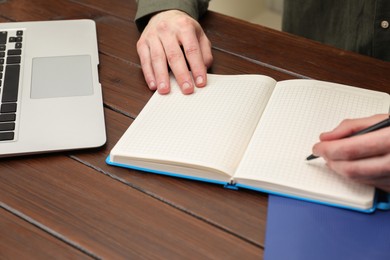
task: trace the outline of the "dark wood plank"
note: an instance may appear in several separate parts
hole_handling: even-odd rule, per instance
[[[105,105],[109,107],[133,118],[137,116],[151,96],[154,93],[148,89],[143,78],[141,69],[126,62],[104,55],[100,55],[99,75],[103,93],[103,98]]]
[[[108,17],[109,18],[103,17],[99,17],[97,18],[98,26],[101,24],[105,25],[106,24],[107,24],[106,20],[107,21],[115,20],[117,23],[121,23],[123,25],[118,27],[117,26],[111,27],[107,27],[107,31],[112,35],[117,35],[117,32],[121,35],[121,32],[125,32],[127,31],[128,25],[120,20]],[[140,84],[139,82],[138,86],[142,86],[142,90],[140,95],[138,97],[137,94],[134,100],[139,100],[139,97],[145,97],[145,86],[143,82],[141,77],[138,76],[138,79],[141,79]],[[113,42],[109,45],[108,45],[107,49],[111,51],[111,53],[113,49],[115,52],[115,47],[113,48],[118,41],[111,41]],[[151,92],[146,89],[146,97],[148,98],[151,94]],[[113,33],[112,28],[119,28],[124,30],[122,31],[116,31],[115,32],[115,29]],[[100,48],[104,50],[104,45],[107,42],[103,40],[99,42],[101,42],[103,46],[103,48]],[[117,77],[112,79],[113,81],[111,82],[120,82]],[[38,16],[34,17],[30,19],[36,20],[35,19],[39,20],[41,18]],[[123,98],[123,102],[128,104],[132,104],[133,103],[128,101],[130,100],[125,101]],[[256,236],[263,236],[264,232],[260,232],[256,234],[258,235]],[[103,31],[104,34],[104,31],[105,27],[103,26],[99,31],[99,26],[98,29],[99,32]],[[116,55],[121,56],[124,52],[119,51]],[[132,59],[138,59],[138,57],[137,56],[133,56],[129,58]],[[128,74],[124,71],[118,74],[126,75]],[[118,42],[126,42],[126,39],[122,39]],[[138,105],[137,107],[138,109],[142,108],[143,105]],[[19,17],[15,17],[11,19],[17,20],[18,18]],[[136,38],[132,36],[133,41],[131,42],[135,43],[134,39]],[[133,34],[138,32],[135,30],[133,30]],[[115,40],[115,37],[111,37],[108,39],[112,39],[111,38]],[[128,46],[124,46],[127,47],[123,49],[128,50]],[[144,103],[143,104],[145,103],[147,99],[144,99]],[[138,114],[139,110],[134,113]],[[118,100],[115,100],[116,105]],[[114,65],[118,65],[116,64],[111,64]],[[124,33],[122,35],[126,35]],[[123,95],[119,95],[117,96],[121,96]],[[156,195],[160,196],[159,194]],[[181,206],[178,204],[177,204],[177,205]],[[52,7],[48,8],[49,9]],[[61,16],[64,17],[66,16]]]
[[[133,22],[136,4],[131,0],[67,0],[45,1],[8,0],[0,3],[1,21],[18,21],[89,18],[97,22],[100,57],[100,73],[105,105],[112,110],[106,109],[108,141],[103,148],[69,153],[71,158],[58,154],[0,160],[0,191],[1,203],[40,224],[43,229],[57,233],[48,236],[52,243],[62,245],[66,239],[70,248],[81,248],[85,255],[108,258],[147,257],[151,258],[186,257],[190,254],[197,258],[231,258],[235,257],[262,258],[266,218],[267,196],[251,191],[231,191],[218,186],[172,178],[108,166],[104,161],[110,150],[132,121],[129,117],[135,118],[153,93],[146,88],[135,47],[139,34]],[[300,77],[311,77],[380,90],[388,91],[389,76],[387,63],[329,47],[297,37],[254,25],[215,13],[209,12],[201,22],[213,44],[214,64],[209,72],[223,74],[257,73],[271,76],[278,80]],[[39,233],[48,234],[22,221],[23,228]],[[67,254],[60,253],[55,257],[67,257]],[[5,242],[12,247],[12,241]]]
[[[41,224],[58,233],[70,243],[82,248],[91,255],[100,258],[132,258],[136,257],[155,258],[184,258],[190,255],[200,258],[234,258],[238,257],[251,258],[257,258],[262,257],[262,249],[210,224],[144,193],[130,187],[73,160],[60,155],[42,155],[29,158],[16,158],[0,161],[0,195],[2,203]]]
[[[201,22],[214,47],[225,52],[234,54],[240,57],[264,64],[289,73],[295,74],[299,77],[308,77],[317,79],[337,82],[375,90],[389,91],[390,74],[388,72],[390,68],[390,63],[354,53],[327,46],[310,40],[295,36],[226,16],[212,12],[208,13]]]
[[[0,12],[3,17],[12,21],[30,21],[49,20],[72,19],[95,19],[105,14],[100,11],[89,7],[65,0],[48,1],[44,0],[36,0],[32,1],[26,0],[10,0],[0,2]]]
[[[0,209],[0,228],[1,232],[0,239],[0,259],[30,259],[32,258],[39,259],[91,259],[91,257],[72,247],[18,217],[1,208]]]
[[[139,190],[203,220],[230,232],[248,241],[259,246],[263,246],[265,233],[266,223],[267,195],[261,193],[244,190],[236,191],[226,189],[221,186],[163,176],[105,165],[106,164],[104,160],[108,155],[110,151],[131,123],[132,120],[111,111],[106,111],[106,115],[108,139],[106,146],[96,153],[84,152],[78,152],[72,153],[79,160],[88,165],[93,165],[97,167],[108,175]]]
[[[103,3],[103,6],[95,7],[92,2],[84,1],[77,1],[61,0],[51,1],[41,0],[31,1],[19,0],[17,1],[7,1],[0,4],[0,12],[5,20],[12,21],[27,21],[48,20],[71,19],[92,19],[96,21],[97,25],[97,31],[99,43],[99,51],[115,57],[130,62],[134,62],[138,67],[139,61],[138,56],[135,50],[136,42],[139,36],[139,33],[133,21],[129,19],[126,20],[109,15],[117,10],[117,7],[123,7],[124,12],[133,13],[130,11],[135,9],[135,1],[117,1],[118,5],[113,9],[105,9],[104,6],[111,6],[111,2],[101,1],[98,3]]]
[[[129,20],[133,21],[135,16],[136,10],[136,0],[109,0],[111,1],[103,0],[70,0],[70,1],[84,5],[94,9],[96,9],[111,15],[114,16],[127,20]]]
[[[134,64],[134,66],[140,66],[138,55],[136,51],[136,43],[139,37],[139,33],[134,23],[132,22],[121,19],[111,16],[103,16],[96,20],[98,33],[99,47],[99,51],[103,53]]]

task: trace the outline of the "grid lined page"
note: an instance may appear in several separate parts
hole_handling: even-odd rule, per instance
[[[111,159],[115,159],[116,155],[157,160],[184,164],[201,165],[205,167],[215,168],[226,173],[231,176],[236,169],[256,126],[276,82],[267,76],[250,75],[228,76],[208,75],[208,85],[204,88],[195,89],[196,93],[189,95],[182,95],[175,81],[171,80],[172,92],[167,95],[160,95],[156,92],[151,99],[111,152]]]
[[[313,144],[317,142],[320,133],[335,128],[343,119],[368,116],[378,113],[388,113],[390,105],[390,98],[387,94],[359,89],[331,83],[307,80],[293,80],[286,82],[280,82],[275,90],[261,119],[258,127],[235,176],[248,184],[247,179],[252,179],[289,187],[293,190],[305,190],[312,194],[317,194],[319,198],[325,195],[336,199],[345,198],[350,203],[357,203],[362,199],[367,203],[372,198],[373,192],[372,188],[355,183],[342,177],[328,170],[321,158],[312,163],[307,163],[305,159],[311,153]],[[272,184],[266,189],[275,189]]]

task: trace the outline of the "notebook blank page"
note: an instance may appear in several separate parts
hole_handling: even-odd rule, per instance
[[[342,177],[328,170],[321,158],[307,164],[305,158],[311,153],[313,144],[317,142],[320,133],[333,129],[345,118],[353,118],[388,112],[390,104],[388,95],[380,94],[376,95],[354,88],[324,82],[305,80],[294,80],[287,82],[280,82],[275,90],[261,119],[258,127],[235,176],[242,179],[256,179],[291,187],[298,190],[306,190],[310,192],[337,198],[345,197],[353,203],[361,197],[368,202],[372,198],[373,192],[372,188],[355,183]]]
[[[124,154],[124,155],[163,161],[197,165],[218,169],[232,175],[236,168],[254,131],[263,109],[269,97],[276,82],[271,78],[263,76],[228,76],[208,75],[208,85],[204,88],[196,89],[196,93],[189,95],[183,95],[174,81],[172,81],[172,92],[167,95],[160,95],[156,92],[131,126],[111,152],[111,156]]]

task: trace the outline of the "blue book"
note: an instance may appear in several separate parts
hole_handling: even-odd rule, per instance
[[[209,75],[207,87],[196,89],[193,95],[183,95],[174,80],[171,81],[171,92],[167,95],[154,94],[135,120],[112,149],[107,159],[108,164],[177,177],[220,184],[230,188],[242,188],[275,194],[367,212],[373,212],[376,208],[374,188],[356,183],[329,170],[321,158],[309,162],[305,160],[321,132],[334,128],[343,119],[388,112],[390,105],[390,95],[386,93],[321,81],[311,80],[290,80],[277,82],[272,78],[261,75]]]
[[[357,212],[301,201],[275,196],[269,196],[267,223],[265,246],[265,260],[272,260],[286,259],[293,260],[330,260],[344,259],[363,260],[371,259],[380,260],[386,260],[390,259],[390,211],[384,211],[378,210],[371,214],[361,214]]]

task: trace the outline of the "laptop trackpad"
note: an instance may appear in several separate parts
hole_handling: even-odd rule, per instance
[[[93,93],[93,87],[91,65],[91,59],[89,55],[80,55],[78,56],[44,57],[34,58],[32,62],[32,75],[31,98],[35,99],[59,97],[81,96],[92,95]]]

